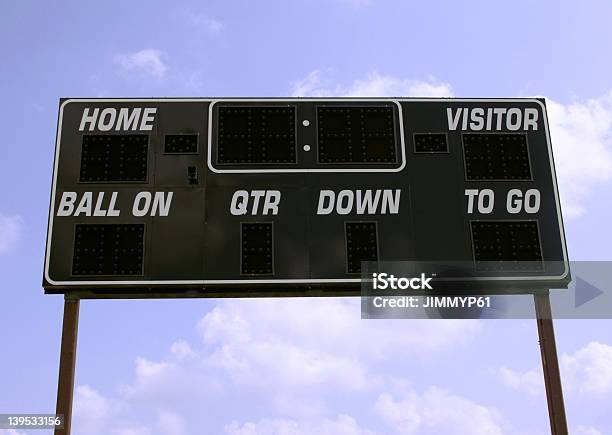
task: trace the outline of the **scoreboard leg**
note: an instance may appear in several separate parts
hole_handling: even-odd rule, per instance
[[[60,357],[58,388],[57,394],[56,415],[63,415],[64,419],[63,429],[55,429],[55,435],[69,435],[71,432],[71,424],[76,355],[78,325],[79,309],[80,303],[79,299],[73,299],[65,298],[63,320]]]
[[[549,294],[549,289],[543,291],[537,291],[534,295],[537,323],[546,392],[551,430],[552,435],[567,435],[568,431],[564,404],[561,380],[555,338]]]

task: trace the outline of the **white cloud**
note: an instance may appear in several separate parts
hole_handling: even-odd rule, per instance
[[[596,395],[604,395],[612,393],[612,346],[607,345],[597,342],[590,342],[587,346],[577,351],[572,355],[563,354],[561,358],[561,373],[564,381],[570,389],[574,389],[581,393]]]
[[[218,33],[224,28],[224,24],[216,19],[212,18],[209,18],[206,23],[206,28],[212,33]]]
[[[219,33],[225,26],[223,23],[215,18],[206,18],[203,23],[207,30],[211,33]]]
[[[568,392],[576,392],[589,395],[606,395],[612,393],[612,346],[607,345],[596,342],[592,342],[572,354],[563,354],[560,358],[560,371],[564,389]],[[529,393],[533,395],[544,394],[544,387],[542,370],[536,368],[523,372],[514,371],[502,366],[499,370],[499,375],[503,384],[511,388]]]
[[[433,322],[425,320],[383,320],[371,322],[360,320],[360,301],[348,299],[266,299],[242,301],[232,300],[223,302],[200,321],[199,329],[206,344],[213,348],[209,361],[227,371],[237,382],[266,384],[272,381],[287,386],[333,386],[348,390],[360,390],[372,387],[379,381],[376,376],[368,376],[368,365],[386,358],[390,353],[421,358],[430,353],[440,351],[448,346],[461,346],[480,331],[479,321],[445,320]]]
[[[181,435],[185,434],[185,424],[184,419],[180,416],[176,414],[165,411],[160,413],[157,425],[159,432],[164,434],[171,435]]]
[[[411,97],[450,97],[454,96],[452,87],[447,83],[439,83],[434,79],[427,81],[412,81],[408,83],[407,95]]]
[[[167,65],[163,62],[164,55],[161,51],[154,49],[144,49],[137,52],[129,54],[123,54],[117,55],[115,59],[124,72],[138,72],[147,74],[157,78],[161,78],[164,77],[168,69]]]
[[[309,96],[313,97],[334,96],[373,97],[377,96],[393,97],[449,97],[453,95],[452,87],[447,83],[439,82],[434,78],[430,78],[426,81],[401,79],[391,76],[382,75],[375,71],[371,72],[366,78],[356,80],[348,87],[337,84],[333,84],[329,78],[330,71],[313,70],[306,77],[295,82],[291,94],[295,96]]]
[[[106,424],[110,414],[118,411],[119,405],[104,397],[98,392],[88,385],[80,385],[75,388],[74,399],[74,408],[73,412],[74,418],[73,422],[74,426],[80,428],[80,433],[91,434],[103,433],[104,431],[99,429]]]
[[[336,95],[336,90],[327,89],[327,83],[325,83],[325,75],[319,70],[312,70],[304,79],[300,79],[293,83],[291,94],[293,96],[303,96],[301,97],[309,96],[311,97],[328,96]]]
[[[189,22],[194,26],[204,29],[210,33],[215,34],[220,33],[225,27],[223,23],[219,20],[213,17],[207,15],[195,13],[190,13],[188,17]]]
[[[158,409],[156,417],[146,423],[139,424],[127,420],[137,420],[139,417],[131,416],[116,418],[119,416],[115,415],[108,419],[102,433],[116,435],[183,435],[187,434],[185,429],[186,425],[184,418],[174,413]]]
[[[451,435],[500,435],[504,434],[502,418],[496,410],[476,403],[463,397],[451,394],[444,390],[434,387],[429,387],[421,394],[414,391],[407,391],[401,399],[396,399],[389,393],[382,394],[378,399],[375,406],[376,411],[395,433],[403,435],[421,433],[421,431],[429,431]]]
[[[577,427],[575,431],[576,435],[604,435],[603,433],[593,427],[589,426],[582,426],[582,425]]]
[[[561,104],[553,100],[547,99],[547,104],[551,136],[564,215],[570,217],[576,217],[582,215],[585,211],[584,201],[591,195],[591,190],[601,183],[609,181],[612,177],[612,92],[600,98],[577,102],[566,105]]]
[[[405,387],[406,383],[401,382],[389,386],[394,390],[402,389],[402,393],[384,393],[379,395],[371,408],[386,427],[375,431],[360,425],[354,417],[344,414],[339,414],[332,418],[318,414],[294,418],[271,417],[253,421],[240,422],[236,419],[223,427],[224,435],[375,435],[379,433],[403,435],[426,433],[442,433],[452,435],[501,435],[505,433],[507,424],[495,409],[474,402],[466,398],[435,387],[429,387],[421,393]],[[134,404],[122,402],[122,406],[117,406],[118,402],[105,398],[88,386],[78,386],[75,401],[75,431],[88,435],[107,433],[117,435],[182,435],[188,433],[186,416],[174,413],[157,406],[152,414],[135,412]],[[217,396],[225,403],[240,404],[239,397]],[[212,429],[218,423],[210,420],[212,410],[203,404],[208,414],[205,418]],[[193,403],[193,396],[183,396],[175,404],[184,404]],[[594,435],[598,433],[584,429],[581,434]],[[195,406],[196,413],[201,413],[201,406]],[[84,412],[90,415],[84,419]],[[241,408],[234,406],[237,411]]]
[[[75,433],[87,435],[100,435],[104,434],[121,435],[184,435],[186,423],[183,417],[175,413],[159,408],[154,411],[151,418],[147,418],[151,413],[135,415],[133,403],[126,402],[125,397],[109,399],[88,385],[80,385],[75,388],[74,409],[74,418],[73,425]],[[157,369],[153,368],[148,374],[154,374]],[[146,370],[152,369],[149,365]],[[142,419],[144,423],[138,423]]]
[[[344,355],[339,352],[330,352],[328,340],[320,345],[305,336],[316,316],[320,320],[322,309],[317,309],[316,304],[308,303],[299,307],[291,301],[276,302],[272,300],[258,301],[250,300],[246,302],[229,301],[216,308],[200,322],[199,327],[205,342],[216,346],[209,359],[211,363],[226,370],[233,379],[240,383],[265,385],[274,382],[277,388],[283,385],[292,387],[325,386],[334,385],[343,389],[362,389],[367,387],[368,381],[364,365],[350,355]],[[326,330],[334,331],[339,324],[330,316]],[[301,314],[297,316],[288,314],[300,310]],[[310,330],[316,338],[323,335]],[[359,311],[355,310],[353,314],[357,320]],[[282,327],[283,320],[287,323]]]
[[[168,363],[164,362],[157,363],[148,361],[144,358],[138,358],[136,362],[136,370],[137,378],[141,379],[145,379],[159,376],[162,373],[166,371],[169,365]]]
[[[326,402],[324,398],[317,395],[299,394],[299,392],[289,390],[288,392],[279,391],[275,393],[272,403],[273,408],[280,416],[290,416],[294,418],[309,419],[320,417],[325,415],[327,410]]]
[[[428,320],[393,320],[365,321],[360,318],[360,300],[353,298],[291,298],[282,299],[225,300],[199,322],[198,328],[206,342],[242,343],[254,340],[263,341],[270,339],[291,343],[298,342],[306,348],[315,348],[330,353],[337,353],[354,357],[364,357],[367,361],[385,358],[390,350],[410,354],[440,350],[449,345],[460,346],[480,332],[480,322],[476,320],[442,320],[433,322]]]
[[[170,350],[172,354],[176,359],[181,360],[196,357],[196,354],[185,340],[178,340],[172,344]]]
[[[345,96],[398,96],[421,97],[448,97],[453,95],[451,86],[446,83],[439,83],[432,79],[428,81],[408,80],[403,80],[390,76],[383,76],[376,72],[371,72],[365,80],[356,80],[348,90]]]
[[[308,435],[312,434],[323,435],[374,435],[374,432],[361,428],[353,418],[347,415],[339,415],[335,420],[323,419],[322,421],[306,422],[299,422],[294,420],[276,419],[264,419],[256,423],[248,422],[241,425],[235,421],[225,427],[225,431],[226,435]]]
[[[272,417],[296,422],[298,429],[312,433],[320,433],[327,428],[347,428],[345,433],[368,433],[351,431],[359,428],[344,417],[329,421],[329,404],[348,394],[374,394],[394,382],[392,378],[376,369],[378,363],[384,364],[392,358],[428,359],[462,347],[480,332],[481,324],[476,320],[445,320],[431,321],[385,320],[369,321],[360,319],[360,301],[356,299],[313,298],[308,299],[225,300],[201,319],[197,327],[203,341],[195,346],[179,339],[172,344],[166,357],[156,361],[142,357],[137,358],[133,380],[119,387],[112,400],[106,399],[88,387],[79,387],[74,406],[82,416],[77,421],[115,420],[117,433],[159,433],[148,425],[138,424],[142,409],[174,411],[177,404],[196,403],[223,410],[223,403],[254,403],[273,412]],[[191,422],[200,418],[199,412],[181,408],[182,417]],[[250,422],[233,425],[233,430],[247,430],[253,423],[260,431],[262,422]],[[121,418],[109,418],[114,413]]]
[[[177,359],[175,354],[171,353],[168,359],[157,362],[140,357],[136,361],[134,378],[130,383],[120,386],[119,391],[122,399],[133,402],[146,402],[160,409],[182,401],[185,396],[198,400],[222,389],[220,381],[203,367],[201,360],[194,358],[187,358]]]
[[[23,219],[17,215],[7,216],[0,213],[0,254],[8,252],[13,249],[19,240],[20,240],[23,228]]]
[[[203,350],[194,351],[185,341],[179,340],[172,345],[168,359],[156,362],[143,358],[137,358],[134,380],[121,388],[122,397],[134,400],[146,400],[160,405],[171,402],[172,398],[197,395],[204,391],[223,391],[225,383],[230,382],[238,388],[263,388],[271,393],[270,398],[284,414],[303,415],[320,413],[324,406],[321,402],[311,401],[306,396],[317,391],[338,391],[353,392],[370,390],[379,387],[385,379],[371,369],[372,365],[385,360],[391,355],[423,359],[432,354],[463,346],[480,332],[480,323],[476,320],[416,320],[412,321],[398,320],[365,321],[360,319],[360,301],[347,299],[301,299],[225,300],[197,323],[203,342]]]
[[[530,395],[535,396],[543,395],[545,391],[542,370],[532,369],[522,373],[517,371],[512,370],[504,366],[499,369],[499,374],[504,385],[513,389],[526,392]]]

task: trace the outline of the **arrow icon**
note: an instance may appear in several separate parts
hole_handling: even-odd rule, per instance
[[[603,291],[586,281],[579,277],[576,277],[575,292],[575,308],[581,306],[604,293]]]

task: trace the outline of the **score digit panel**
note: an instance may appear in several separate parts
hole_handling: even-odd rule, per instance
[[[344,172],[399,172],[405,167],[405,148],[402,119],[402,106],[398,101],[384,100],[363,100],[359,101],[333,100],[236,100],[227,101],[212,101],[209,106],[208,169],[216,173],[275,173]],[[313,151],[303,153],[304,147]]]
[[[537,99],[195,99],[67,99],[60,106],[43,286],[48,293],[77,292],[83,297],[258,296],[275,295],[360,295],[362,261],[427,263],[438,287],[456,291],[520,292],[552,287],[566,287],[570,277],[545,106]]]

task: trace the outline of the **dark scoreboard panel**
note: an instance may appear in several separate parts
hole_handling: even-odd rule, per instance
[[[477,288],[516,291],[566,286],[570,278],[545,106],[542,100],[528,99],[66,99],[60,107],[43,285],[48,293],[85,292],[92,297],[174,295],[256,295],[360,294],[362,262],[415,261],[429,264],[427,271],[448,287],[463,291]]]

